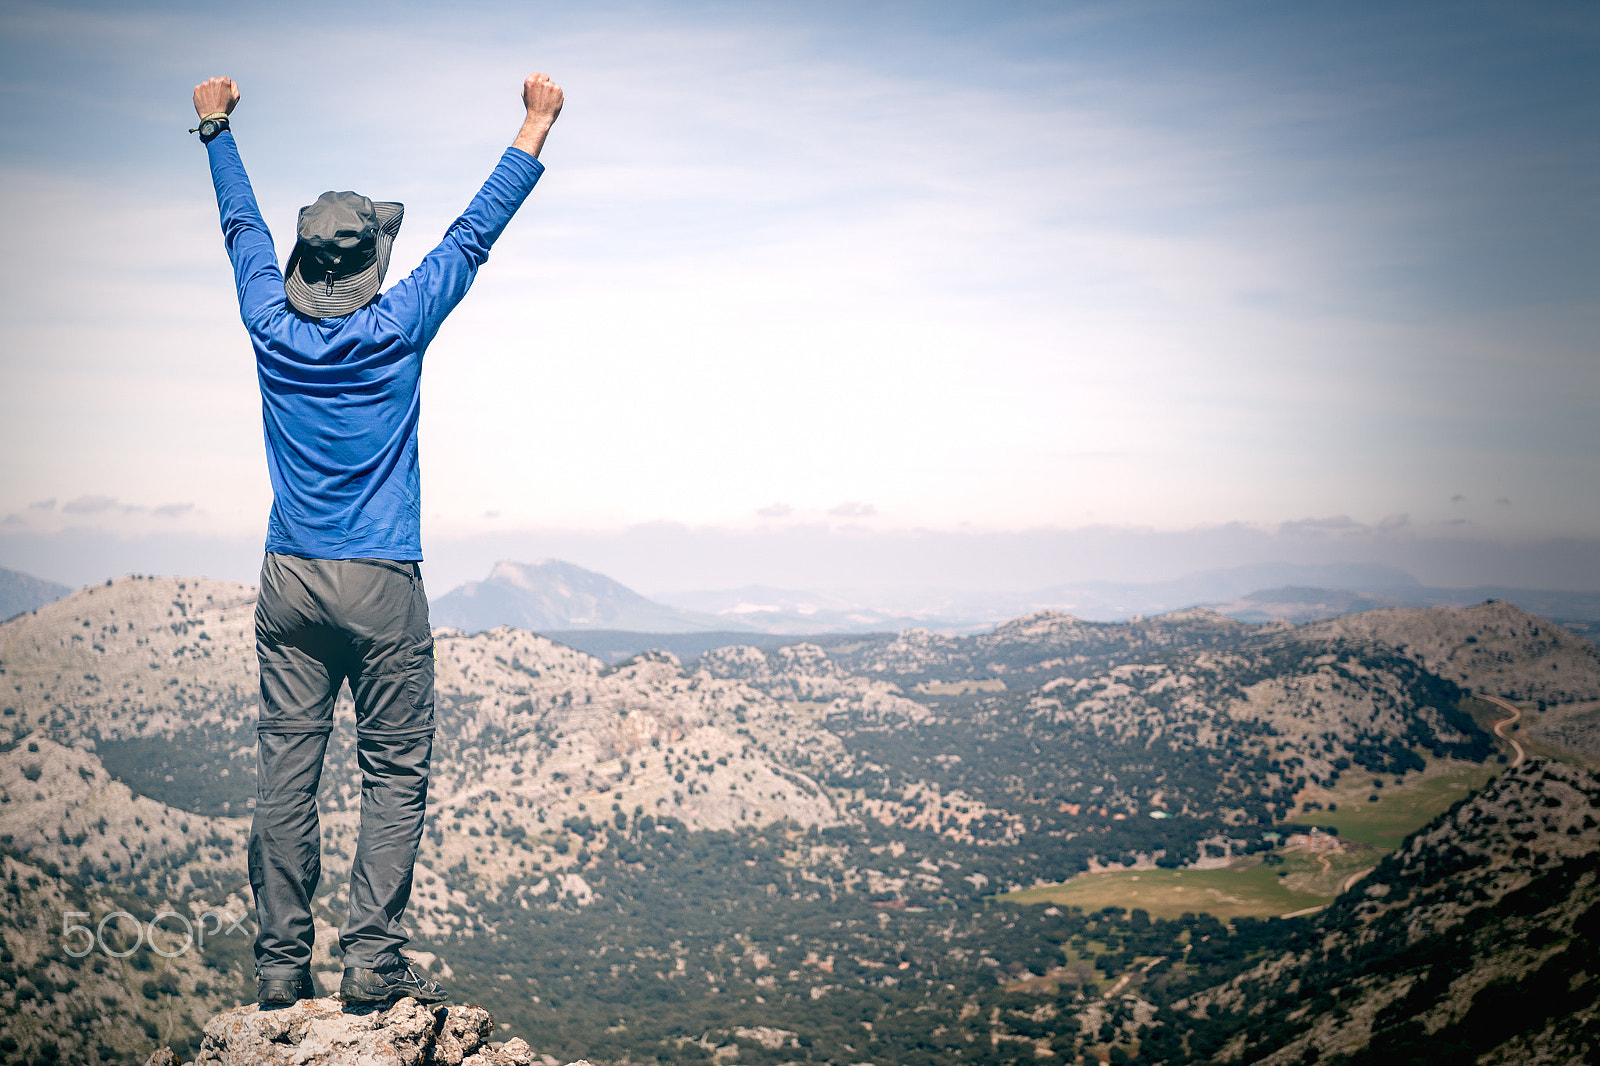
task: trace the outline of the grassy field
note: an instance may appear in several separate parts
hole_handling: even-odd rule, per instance
[[[1346,775],[1353,783],[1327,796],[1339,805],[1337,811],[1321,810],[1300,813],[1289,819],[1289,824],[1334,826],[1342,838],[1385,848],[1395,848],[1411,833],[1490,780],[1500,768],[1466,763],[1437,763],[1422,774],[1410,776],[1402,786],[1395,786],[1392,778],[1385,779],[1385,788],[1371,788],[1371,775],[1352,772]],[[1368,797],[1375,794],[1381,798],[1371,803]]]
[[[976,693],[1005,691],[1006,687],[1002,679],[983,679],[979,680],[948,682],[925,682],[917,685],[914,690],[924,694],[935,695],[956,696]]]
[[[1273,867],[1258,865],[1247,867],[1210,870],[1150,870],[1082,875],[1062,884],[1025,889],[999,897],[1020,904],[1045,903],[1080,907],[1089,912],[1109,906],[1144,909],[1154,917],[1175,918],[1185,912],[1208,913],[1224,920],[1243,916],[1266,917],[1290,913],[1330,902],[1330,896],[1294,891],[1285,886]]]
[[[1273,854],[1273,865],[1243,863],[1217,870],[1150,870],[1081,875],[1062,884],[1025,889],[999,897],[1011,902],[1068,905],[1094,911],[1109,906],[1144,909],[1156,917],[1174,918],[1185,912],[1207,912],[1219,918],[1280,916],[1331,902],[1353,876],[1374,866],[1409,835],[1492,778],[1502,767],[1432,760],[1425,771],[1407,776],[1399,786],[1386,776],[1383,788],[1373,788],[1371,774],[1348,773],[1340,790],[1316,792],[1318,801],[1337,804],[1338,809],[1299,813],[1279,828],[1288,833],[1297,825],[1336,826],[1341,840],[1363,846],[1331,853],[1288,848]]]

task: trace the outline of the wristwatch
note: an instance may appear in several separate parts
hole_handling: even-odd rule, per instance
[[[217,113],[203,117],[195,129],[190,130],[191,133],[198,132],[201,143],[207,144],[222,132],[230,128],[228,116],[224,113]]]

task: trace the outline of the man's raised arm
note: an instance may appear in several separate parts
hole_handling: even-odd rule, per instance
[[[387,292],[379,302],[403,321],[415,322],[414,344],[425,349],[446,317],[465,295],[479,267],[488,259],[489,251],[545,169],[537,156],[563,105],[563,90],[545,74],[533,73],[524,80],[521,93],[526,115],[517,137],[465,211],[450,226],[441,242],[408,277]]]
[[[282,279],[271,234],[262,217],[230,129],[212,133],[206,142],[225,244],[233,268],[242,317],[248,324],[258,312],[275,308],[285,303]],[[211,77],[193,88],[193,105],[200,120],[229,116],[241,98],[238,86],[230,77]]]

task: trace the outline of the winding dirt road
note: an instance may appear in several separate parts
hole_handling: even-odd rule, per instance
[[[1493,729],[1496,736],[1510,744],[1515,752],[1514,758],[1509,765],[1514,768],[1524,761],[1525,753],[1519,742],[1506,734],[1505,730],[1519,721],[1522,716],[1521,710],[1509,702],[1496,696],[1480,694],[1479,698],[1491,703],[1508,712],[1510,716],[1495,723]]]

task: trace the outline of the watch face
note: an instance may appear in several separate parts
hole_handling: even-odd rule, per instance
[[[200,135],[208,138],[215,135],[219,131],[220,125],[218,121],[208,119],[201,124]]]

